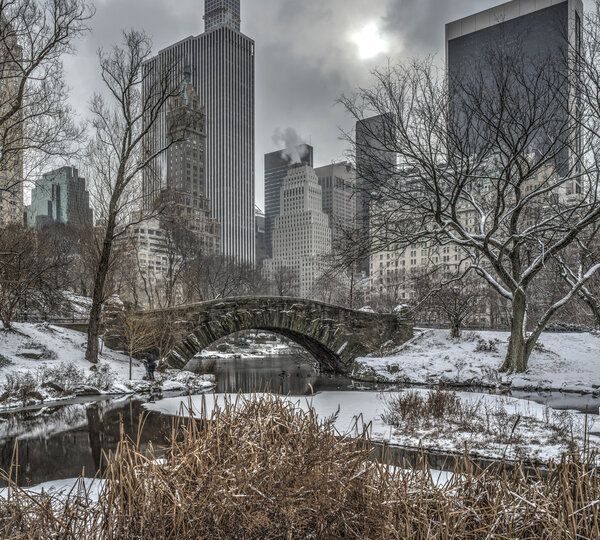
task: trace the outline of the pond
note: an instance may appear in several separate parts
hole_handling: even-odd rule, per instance
[[[7,470],[12,462],[18,463],[17,480],[20,485],[33,485],[57,479],[76,477],[84,471],[85,476],[93,476],[101,465],[102,453],[115,449],[120,438],[120,429],[135,440],[139,437],[142,449],[151,443],[155,448],[165,443],[172,427],[173,418],[156,412],[147,412],[143,404],[170,396],[166,394],[161,396],[92,399],[81,398],[50,406],[29,408],[0,414],[0,468]],[[319,373],[312,362],[300,353],[247,358],[220,358],[214,365],[217,382],[216,393],[247,392],[263,392],[266,388],[283,394],[296,395],[345,391],[370,391],[391,389],[399,386],[358,383],[345,377]],[[513,392],[513,396],[549,404],[552,408],[599,412],[600,398],[554,393],[537,393]],[[144,418],[144,428],[140,430],[140,418]]]

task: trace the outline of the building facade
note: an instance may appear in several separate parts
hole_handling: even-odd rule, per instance
[[[26,221],[28,226],[39,228],[54,223],[62,223],[81,227],[93,225],[93,212],[90,206],[89,193],[86,189],[86,183],[84,178],[79,176],[78,168],[67,166],[45,173],[33,188],[31,195],[31,203],[26,209]]]
[[[255,202],[254,152],[255,148],[254,127],[255,123],[254,100],[254,41],[239,32],[240,0],[206,0],[205,33],[186,38],[162,50],[143,66],[147,75],[143,92],[146,97],[151,93],[152,73],[159,73],[168,66],[176,80],[182,80],[188,64],[190,69],[191,82],[197,93],[200,106],[206,109],[206,196],[210,201],[212,217],[221,224],[221,252],[241,260],[253,262],[255,254],[254,206]],[[162,155],[156,161],[155,165],[144,173],[143,187],[146,206],[150,207],[164,188],[167,180],[166,156]],[[148,135],[147,146],[152,149],[163,148],[167,138],[167,120],[165,111]]]
[[[464,116],[459,112],[473,99],[465,94],[489,90],[494,99],[498,90],[494,86],[494,66],[506,62],[517,64],[515,79],[524,78],[514,86],[517,92],[519,85],[535,90],[535,96],[523,90],[522,107],[524,117],[529,117],[528,108],[537,106],[536,115],[539,132],[530,135],[528,152],[555,154],[556,171],[567,174],[573,162],[569,159],[579,154],[581,149],[581,131],[571,119],[571,113],[581,115],[581,102],[577,95],[577,78],[575,62],[582,46],[583,0],[513,0],[500,5],[446,24],[446,59],[449,89],[457,121]],[[470,141],[474,152],[478,149],[477,134],[477,118],[465,123],[464,140]],[[582,191],[579,182],[574,181],[570,189],[575,193]],[[485,81],[482,89],[479,81]],[[569,148],[576,150],[573,155]]]
[[[368,275],[370,270],[369,258],[370,248],[370,211],[372,186],[376,186],[381,183],[385,184],[394,172],[396,165],[396,155],[385,148],[385,141],[394,139],[394,124],[393,117],[389,114],[382,114],[358,121],[355,128],[356,164],[356,206],[358,226],[359,230],[358,241],[365,255],[360,264],[361,271]]]
[[[315,169],[322,191],[322,210],[328,215],[330,227],[332,231],[332,243],[333,249],[344,249],[344,243],[351,240],[357,227],[356,182],[356,169],[348,162],[342,162],[320,167]]]
[[[265,213],[258,207],[255,208],[255,237],[256,255],[255,260],[257,268],[261,268],[264,260],[267,258],[265,239]]]
[[[322,189],[318,182],[318,178],[313,168],[306,165],[299,164],[289,170],[282,184],[280,196],[280,215],[276,217],[273,233],[273,257],[264,261],[265,273],[272,276],[278,269],[287,268],[296,272],[298,280],[297,295],[307,298],[311,296],[317,280],[321,278],[326,268],[325,256],[331,253],[332,243],[328,216],[322,211]]]
[[[200,106],[199,99],[191,82],[191,69],[187,65],[184,72],[184,79],[177,94],[170,99],[166,116],[169,144],[166,156],[167,160],[167,182],[163,195],[168,206],[163,219],[169,220],[195,234],[200,241],[200,247],[203,253],[208,254],[219,253],[221,244],[221,228],[219,222],[212,217],[210,201],[206,196],[206,116],[204,108]]]
[[[294,149],[281,150],[269,153],[264,155],[264,175],[265,197],[265,245],[268,258],[273,255],[273,230],[276,217],[280,215],[280,194],[282,184],[289,170],[296,164],[300,163],[313,167],[313,147],[307,144],[297,145]]]
[[[23,122],[22,113],[18,112],[9,114],[0,125],[0,143],[4,153],[0,157],[0,227],[12,224],[22,225],[24,221],[23,172],[23,138],[22,134]],[[21,56],[21,49],[17,42],[16,32],[8,31],[0,41],[0,116],[7,113],[13,106],[21,79],[18,66],[15,60]],[[0,20],[0,31],[6,23]]]
[[[169,253],[169,245],[166,232],[159,217],[143,219],[144,213],[134,213],[131,217],[136,224],[129,227],[125,235],[118,240],[118,247],[131,256],[126,260],[131,276],[131,285],[123,295],[126,300],[134,303],[139,306],[152,309],[166,306],[165,294],[172,254]]]

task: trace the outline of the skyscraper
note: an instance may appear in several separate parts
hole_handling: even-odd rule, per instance
[[[174,66],[174,77],[182,81],[186,63],[190,66],[191,82],[197,93],[200,106],[206,108],[206,195],[211,204],[212,216],[221,223],[221,244],[223,253],[241,260],[254,261],[255,252],[254,210],[255,206],[254,149],[254,41],[240,32],[240,0],[205,0],[205,32],[197,36],[188,37],[161,51],[143,66],[147,73],[157,72],[164,66]],[[144,194],[148,207],[166,185],[166,155],[159,158],[155,168],[160,174],[144,174]],[[149,137],[151,147],[164,145],[167,135],[167,123],[164,114]],[[152,77],[147,77],[147,85],[152,84]]]
[[[271,276],[280,268],[286,268],[296,272],[298,277],[298,294],[302,297],[309,297],[317,280],[325,272],[326,264],[323,256],[331,253],[331,231],[328,217],[322,210],[322,189],[318,182],[318,178],[314,170],[308,165],[299,164],[290,168],[282,184],[280,194],[280,215],[276,218],[273,233],[273,257],[264,261],[266,273]]]
[[[265,243],[267,256],[273,256],[273,243],[272,239],[273,229],[276,217],[280,214],[280,193],[282,184],[284,179],[291,168],[300,163],[313,167],[313,147],[307,144],[302,144],[292,148],[265,154],[264,159],[265,208]]]
[[[342,248],[344,240],[349,237],[354,237],[350,230],[357,228],[356,201],[356,170],[349,162],[340,162],[314,169],[322,189],[322,210],[328,215],[332,234],[333,250]]]
[[[205,31],[209,31],[220,26],[226,26],[238,32],[240,31],[240,0],[205,0]]]
[[[383,114],[357,121],[355,131],[356,153],[356,205],[358,226],[359,230],[358,237],[360,249],[364,254],[360,264],[360,270],[369,276],[370,268],[369,259],[370,215],[371,195],[372,187],[380,184],[385,185],[393,174],[396,164],[396,155],[386,149],[386,141],[394,138],[394,118],[389,114]]]
[[[512,0],[501,5],[446,24],[446,58],[450,93],[456,103],[470,102],[473,88],[477,88],[481,80],[490,85],[491,96],[495,97],[493,69],[504,59],[516,66],[513,84],[517,92],[521,85],[529,90],[523,93],[522,106],[524,118],[537,118],[538,132],[532,136],[529,151],[557,152],[555,167],[560,171],[568,168],[569,151],[567,147],[569,140],[578,147],[581,143],[579,130],[574,127],[570,128],[569,110],[580,106],[576,93],[576,74],[573,63],[578,59],[572,52],[581,50],[583,7],[582,0]],[[472,120],[464,137],[473,137],[473,149],[478,148],[476,120]]]
[[[166,217],[177,221],[200,239],[202,248],[205,253],[217,253],[220,248],[220,225],[211,215],[210,201],[206,196],[206,178],[205,174],[206,150],[206,135],[205,131],[206,117],[204,108],[200,106],[198,96],[191,82],[191,74],[189,66],[185,66],[184,78],[177,95],[170,99],[166,116],[170,144],[167,151],[167,177],[166,202],[171,203]]]
[[[89,203],[89,193],[86,189],[85,179],[79,176],[78,168],[72,167],[61,167],[61,168],[45,173],[33,188],[31,196],[31,204],[26,208],[27,220],[27,225],[31,227],[40,227],[53,223],[62,223],[77,226],[91,226],[93,222],[93,213]]]

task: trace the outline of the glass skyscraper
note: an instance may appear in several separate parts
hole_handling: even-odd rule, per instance
[[[175,84],[184,79],[184,66],[189,65],[192,84],[198,95],[200,106],[206,109],[206,197],[211,201],[211,216],[221,223],[221,242],[222,254],[253,263],[255,255],[254,211],[255,207],[255,151],[254,41],[240,32],[240,0],[205,0],[205,33],[182,40],[162,50],[145,64],[144,69],[150,74],[165,65],[174,66]],[[166,185],[166,156],[162,155],[152,173],[144,173],[144,195],[148,208]],[[150,136],[151,146],[165,145],[167,128],[166,118],[163,114]],[[151,84],[152,78],[147,76],[147,85]],[[150,91],[146,87],[145,96]]]
[[[568,169],[569,150],[567,146],[568,136],[576,146],[581,143],[579,131],[569,125],[569,107],[573,111],[578,105],[575,80],[574,50],[581,50],[581,26],[583,15],[583,5],[581,0],[513,0],[498,6],[446,24],[446,58],[450,93],[457,103],[464,99],[465,87],[470,90],[482,81],[490,86],[490,95],[495,96],[493,68],[498,59],[510,59],[522,71],[518,75],[526,78],[522,84],[527,84],[530,89],[536,88],[538,116],[543,119],[545,115],[552,118],[552,125],[548,121],[533,139],[530,146],[532,151],[553,152],[552,144],[557,148],[556,166],[558,171]],[[529,117],[527,108],[534,102],[533,95],[523,96],[523,114]],[[477,125],[469,127],[470,134],[465,133],[466,140],[477,137]],[[553,97],[547,97],[539,80],[544,80]],[[477,143],[473,140],[473,149],[477,149]],[[544,112],[541,107],[553,108]]]

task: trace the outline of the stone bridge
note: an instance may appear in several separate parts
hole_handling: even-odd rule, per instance
[[[169,319],[178,321],[180,333],[186,337],[167,355],[168,364],[175,368],[183,368],[192,357],[219,339],[242,330],[259,330],[279,334],[299,344],[311,353],[320,364],[323,370],[341,373],[349,373],[356,358],[378,351],[383,344],[402,344],[413,336],[413,323],[398,315],[364,312],[304,299],[272,297],[239,297],[205,302],[163,310],[144,312],[146,317],[169,315]]]

